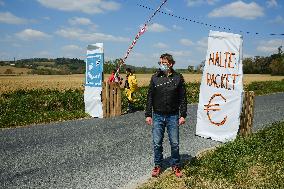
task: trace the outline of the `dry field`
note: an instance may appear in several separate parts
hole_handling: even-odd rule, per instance
[[[4,74],[7,69],[10,69],[13,73],[14,74],[26,74],[30,71],[32,71],[32,69],[24,68],[16,68],[13,66],[0,66],[0,74]]]
[[[30,89],[34,88],[55,89],[63,90],[68,89],[77,89],[75,88],[84,89],[84,82],[85,76],[82,74],[78,74],[76,75],[30,75],[8,76],[0,76],[0,93],[7,91],[12,91],[18,89]],[[247,84],[253,81],[278,80],[284,79],[284,76],[275,76],[255,74],[250,74],[248,75],[244,75],[244,83]],[[148,85],[152,74],[137,74],[137,78],[140,86],[144,85]],[[186,82],[193,82],[201,80],[201,74],[183,74]],[[106,81],[109,75],[109,74],[104,75]],[[123,78],[126,76],[122,74]]]

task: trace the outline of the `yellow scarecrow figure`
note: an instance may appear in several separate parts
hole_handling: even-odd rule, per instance
[[[128,69],[127,67],[126,72],[126,76],[125,87],[124,85],[126,95],[128,100],[128,110],[127,110],[129,113],[134,112],[134,107],[133,103],[136,101],[135,96],[135,92],[137,91],[138,87],[136,76],[129,67]]]

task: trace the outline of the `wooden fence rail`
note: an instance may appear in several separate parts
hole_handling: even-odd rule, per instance
[[[255,95],[253,91],[245,91],[243,97],[243,103],[242,110],[240,118],[240,123],[239,134],[244,137],[250,135],[252,132],[253,121],[254,111],[254,105]]]
[[[117,116],[121,115],[121,89],[118,83],[110,83],[104,82],[103,85],[102,93],[103,111],[103,117],[106,118],[110,117]]]

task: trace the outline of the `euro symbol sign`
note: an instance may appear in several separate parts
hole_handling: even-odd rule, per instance
[[[213,99],[216,97],[221,97],[226,103],[226,98],[223,97],[222,94],[214,94],[210,99],[208,104],[207,105],[203,105],[205,106],[204,110],[207,111],[207,115],[210,122],[215,125],[219,126],[224,125],[227,119],[227,116],[223,117],[225,118],[220,122],[216,122],[212,120],[210,113],[210,111],[218,111],[222,110],[218,107],[220,107],[220,104],[212,104]]]

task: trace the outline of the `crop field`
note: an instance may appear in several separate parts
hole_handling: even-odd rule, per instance
[[[76,74],[74,75],[30,75],[8,76],[0,76],[0,93],[8,91],[13,91],[19,89],[56,89],[60,90],[73,89],[83,89],[84,85],[85,75],[83,74]],[[254,81],[263,81],[280,80],[284,79],[284,76],[275,76],[256,74],[244,74],[244,84],[248,84]],[[139,86],[143,86],[148,85],[152,74],[136,74]],[[202,74],[183,74],[186,82],[200,82]],[[110,74],[105,74],[104,78],[105,82]],[[122,74],[122,77],[125,78],[125,74]]]
[[[1,75],[5,74],[5,70],[6,72],[8,68],[9,69],[11,70],[13,74],[26,74],[31,71],[32,71],[32,69],[24,68],[16,68],[12,66],[0,66],[0,73]]]

